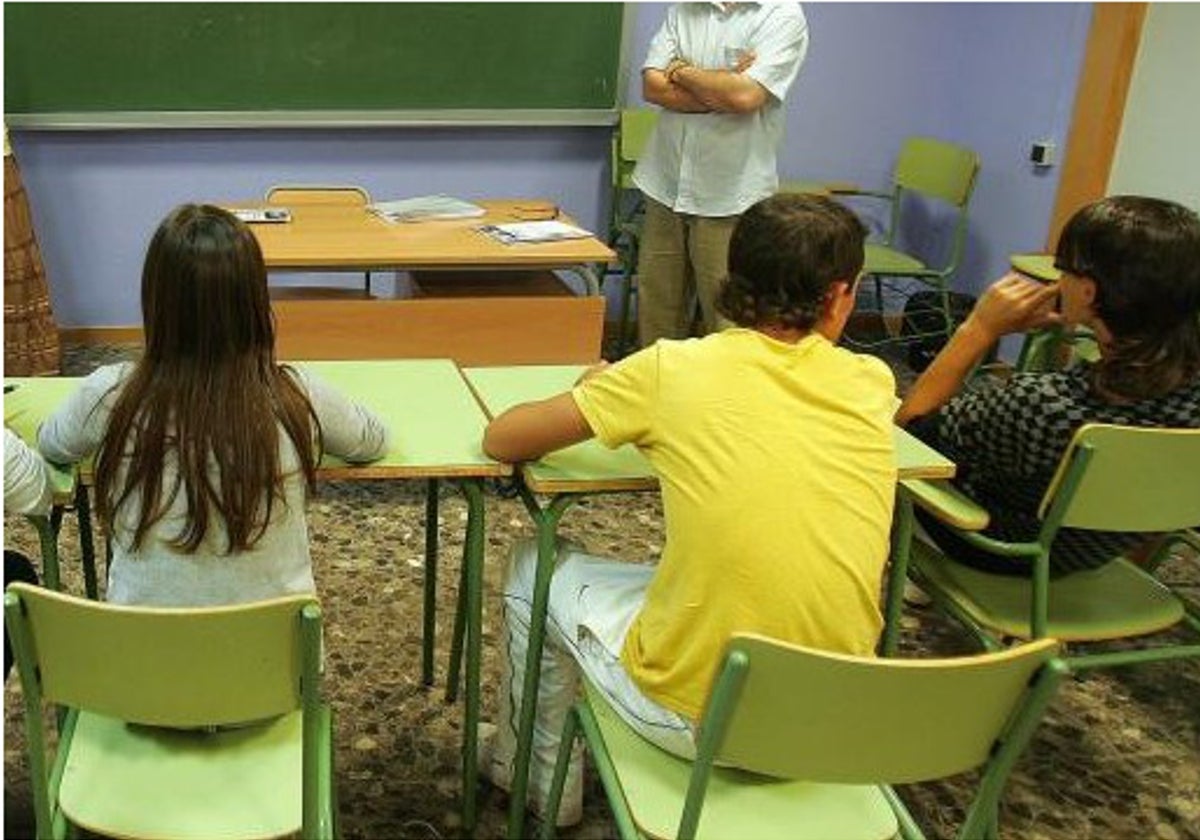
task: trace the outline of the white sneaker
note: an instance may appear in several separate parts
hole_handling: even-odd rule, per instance
[[[494,723],[480,722],[477,729],[477,765],[479,774],[493,785],[507,793],[511,793],[513,768],[511,759],[505,761],[497,757],[498,728]],[[568,773],[556,821],[556,827],[563,828],[574,826],[582,821],[582,773]],[[527,807],[540,819],[544,821],[553,769],[546,778],[543,791],[531,780],[526,794]]]
[[[930,605],[933,599],[922,589],[910,580],[906,580],[902,597],[905,604],[915,607],[922,607]]]

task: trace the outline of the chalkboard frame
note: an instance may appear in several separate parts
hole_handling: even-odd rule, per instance
[[[155,108],[143,110],[97,109],[16,110],[6,101],[6,124],[10,129],[49,130],[73,130],[269,128],[293,129],[302,128],[482,127],[557,126],[612,126],[618,121],[628,81],[627,59],[633,16],[628,3],[621,3],[620,40],[611,107],[545,108],[510,107],[354,108],[211,109],[181,110]],[[5,10],[6,19],[14,4],[8,3]],[[12,74],[6,74],[6,87]]]

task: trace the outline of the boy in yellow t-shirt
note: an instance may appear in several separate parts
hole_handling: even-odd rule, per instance
[[[482,445],[491,456],[515,463],[595,436],[610,447],[632,442],[647,456],[660,477],[666,528],[665,549],[657,566],[635,565],[588,555],[574,545],[562,544],[551,588],[529,791],[534,811],[543,810],[565,712],[574,699],[580,667],[634,729],[659,746],[685,757],[694,756],[694,733],[724,644],[734,632],[753,632],[807,646],[862,655],[871,655],[882,623],[877,600],[887,552],[895,482],[892,421],[897,405],[893,375],[883,361],[835,347],[854,304],[866,230],[850,211],[829,199],[780,194],[755,204],[741,217],[733,234],[719,309],[738,326],[702,339],[659,342],[609,367],[592,368],[569,393],[515,407],[490,423]],[[537,548],[529,542],[516,547],[505,587],[506,669],[495,745],[482,770],[501,787],[508,787],[515,744],[513,709],[519,708]],[[581,805],[580,764],[574,762],[559,823],[577,821]]]

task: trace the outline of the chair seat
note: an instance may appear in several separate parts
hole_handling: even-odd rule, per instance
[[[898,831],[898,822],[880,787],[783,781],[732,769],[713,768],[696,837],[762,840],[775,838],[862,840],[894,837]],[[693,765],[662,750],[627,727],[599,693],[587,685],[588,700],[619,776],[629,808],[640,831],[653,838],[672,838],[676,835]]]
[[[1152,634],[1169,628],[1182,620],[1185,613],[1182,602],[1154,578],[1124,559],[1117,559],[1099,568],[1079,572],[1054,580],[1049,601],[1047,635],[1065,641],[1097,641]],[[913,540],[910,561],[924,578],[948,595],[975,621],[1003,635],[1019,638],[1030,638],[1030,606],[1032,602],[1032,582],[1026,578],[992,574],[954,562],[921,540]]]
[[[78,713],[58,799],[66,816],[74,823],[95,832],[126,838],[270,838],[297,832],[302,824],[302,713],[298,711],[266,723],[209,732],[138,726],[88,712]]]
[[[866,243],[865,248],[864,272],[869,275],[875,274],[909,276],[935,276],[938,272],[928,268],[923,262],[899,250],[878,243]]]

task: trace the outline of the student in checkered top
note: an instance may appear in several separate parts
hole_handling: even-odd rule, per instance
[[[1117,195],[1086,206],[1072,217],[1059,237],[1055,264],[1063,273],[1059,284],[1045,285],[1010,274],[990,286],[938,357],[913,386],[899,410],[896,420],[955,460],[959,468],[958,485],[992,514],[987,535],[1006,540],[1033,540],[1038,530],[1037,508],[1075,431],[1086,422],[1161,427],[1200,427],[1200,221],[1195,212],[1167,200]],[[1017,373],[1001,387],[958,392],[971,370],[1001,336],[1057,324],[1089,327],[1097,338],[1101,359],[1055,372]],[[1051,548],[1051,574],[1061,575],[1098,566],[1147,542],[1149,536],[1063,529]],[[933,540],[963,562],[992,571],[1026,576],[1028,563],[992,556],[972,547],[927,515],[920,520]]]

